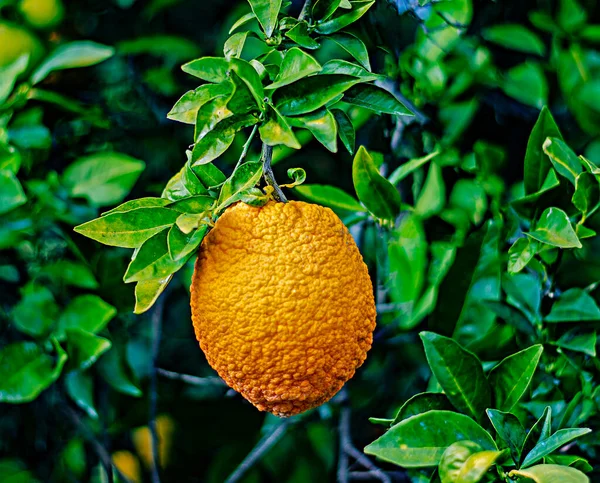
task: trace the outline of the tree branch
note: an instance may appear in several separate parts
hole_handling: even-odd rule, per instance
[[[279,426],[272,432],[264,436],[234,471],[234,472],[230,474],[225,483],[235,483],[241,480],[248,470],[252,468],[285,434],[291,423],[289,420],[283,420]]]
[[[200,386],[221,386],[225,389],[227,387],[225,383],[221,378],[217,377],[201,377],[185,374],[169,371],[161,368],[157,368],[157,374],[169,379],[182,381],[191,385]]]
[[[148,425],[151,433],[152,453],[152,469],[151,473],[153,483],[160,483],[159,466],[159,452],[158,448],[159,442],[156,424],[156,416],[158,399],[157,384],[157,363],[160,346],[162,327],[162,319],[165,299],[163,294],[157,302],[151,316],[152,330],[152,350],[150,380],[149,407],[149,421]]]
[[[262,153],[261,157],[263,164],[263,176],[267,184],[273,188],[273,197],[278,201],[287,202],[287,199],[279,186],[276,181],[271,167],[271,164],[273,152],[273,147],[267,145],[263,143],[262,148]]]
[[[236,170],[246,157],[253,139],[258,129],[258,125],[259,124],[255,125],[252,131],[243,147],[242,153],[241,153],[238,161],[236,164],[235,168]]]

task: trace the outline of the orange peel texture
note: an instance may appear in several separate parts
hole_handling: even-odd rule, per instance
[[[365,263],[351,235],[338,217],[328,208],[302,202],[279,203],[272,201],[260,208],[239,203],[226,210],[203,241],[196,264],[191,289],[192,317],[197,338],[210,364],[229,385],[259,409],[280,416],[291,416],[322,404],[334,396],[362,364],[371,345],[376,316],[372,286]]]

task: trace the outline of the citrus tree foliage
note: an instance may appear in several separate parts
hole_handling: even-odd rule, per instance
[[[113,462],[122,480],[141,481],[152,473],[154,459],[146,408],[158,397],[158,461],[166,481],[225,481],[319,481],[400,478],[416,482],[586,482],[598,477],[597,427],[600,396],[597,358],[600,177],[599,7],[589,0],[559,0],[541,3],[395,0],[233,1],[214,9],[214,3],[114,1],[100,7],[91,1],[56,8],[55,17],[45,22],[29,14],[24,1],[0,1],[0,55],[19,38],[26,46],[0,65],[0,419],[0,480],[103,481]],[[239,201],[257,205],[288,196],[331,207],[351,230],[368,264],[376,292],[379,325],[366,363],[340,396],[317,410],[283,421],[261,415],[229,394],[201,359],[189,320],[189,281],[195,255],[204,236],[227,207]],[[162,312],[161,297],[167,297],[160,350],[153,354],[150,327]],[[250,467],[238,466],[254,444],[272,443]],[[166,377],[155,390],[156,364]]]

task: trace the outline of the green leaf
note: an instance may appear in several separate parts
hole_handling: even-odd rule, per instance
[[[350,88],[344,94],[343,98],[344,102],[366,108],[378,113],[384,113],[394,115],[400,115],[413,116],[413,114],[391,93],[377,86],[369,84],[361,84]]]
[[[472,441],[458,441],[450,445],[444,452],[441,458],[438,468],[439,478],[442,483],[454,483],[461,480],[458,479],[462,468],[470,456],[481,451],[482,449],[480,445]]]
[[[296,47],[293,47],[286,51],[281,64],[279,73],[274,82],[266,87],[268,89],[276,89],[293,83],[293,82],[321,71],[321,66],[315,58]]]
[[[135,288],[135,297],[136,301],[134,311],[135,314],[140,314],[146,312],[155,302],[165,289],[173,277],[173,273],[166,277],[158,279],[151,279],[138,282]]]
[[[104,216],[115,213],[123,213],[143,208],[164,207],[169,204],[169,199],[150,197],[145,197],[147,198],[142,198],[131,200],[120,205],[108,211],[101,214],[101,216]]]
[[[51,355],[42,351],[35,342],[19,342],[7,345],[0,349],[0,402],[7,403],[23,403],[31,401],[37,398],[39,394],[57,380],[67,359],[67,355],[57,342],[53,341],[55,354]]]
[[[102,354],[109,350],[112,345],[110,341],[104,338],[100,337],[81,329],[73,329],[65,330],[67,345],[67,352],[69,356],[69,363],[71,367],[82,370],[86,369],[95,363]]]
[[[46,276],[58,284],[63,284],[69,286],[87,289],[97,289],[99,285],[94,275],[88,266],[81,263],[74,262],[70,260],[64,259],[43,266],[39,271],[39,275]]]
[[[274,31],[281,6],[283,0],[249,0],[252,9],[263,29],[267,37],[271,37]]]
[[[328,19],[336,11],[340,4],[342,0],[316,0],[312,8],[312,18],[323,21]]]
[[[311,113],[296,117],[286,119],[292,126],[307,129],[311,132],[316,139],[331,152],[337,153],[337,125],[335,117],[327,108],[322,108]]]
[[[189,255],[200,245],[207,231],[207,225],[201,226],[198,229],[186,234],[181,231],[177,225],[173,225],[169,231],[167,240],[168,244],[168,251],[171,258],[176,261],[186,258]]]
[[[218,123],[215,128],[198,140],[194,146],[191,157],[192,168],[201,165],[209,163],[217,158],[226,151],[233,142],[236,133],[243,128],[251,126],[257,123],[257,118],[252,115],[242,115],[240,116],[233,116]]]
[[[425,467],[438,465],[446,448],[457,441],[467,440],[475,442],[484,449],[497,450],[496,446],[490,434],[469,417],[465,415],[448,411],[432,410],[406,419],[391,427],[387,432],[364,449],[365,453],[404,467]]]
[[[538,442],[535,446],[525,457],[521,466],[523,468],[530,466],[540,460],[545,456],[550,454],[575,439],[591,432],[591,429],[587,428],[571,428],[569,429],[562,429],[553,434],[549,437]]]
[[[358,212],[365,212],[364,207],[354,198],[339,188],[333,186],[313,184],[305,184],[294,188],[297,193],[302,197],[312,202],[335,209]]]
[[[521,451],[527,435],[523,426],[517,417],[513,414],[509,412],[504,412],[493,409],[487,409],[487,414],[500,439],[504,441],[510,450],[511,456],[515,462],[519,463],[521,456]]]
[[[572,288],[562,293],[560,297],[553,305],[549,315],[544,320],[549,323],[570,322],[579,322],[600,320],[600,310],[593,297],[583,290],[579,288]]]
[[[295,149],[300,149],[301,146],[286,119],[281,115],[277,109],[269,105],[267,111],[267,121],[262,124],[259,128],[259,132],[261,139],[266,145],[271,146],[281,145],[282,144]]]
[[[102,152],[79,158],[70,164],[63,174],[62,179],[69,195],[73,197],[85,197],[93,206],[104,206],[113,205],[120,202],[130,191],[145,167],[145,163],[127,155],[115,152]]]
[[[375,216],[382,219],[394,220],[399,215],[401,207],[401,200],[400,195],[394,186],[381,175],[375,165],[372,157],[363,146],[360,146],[353,160],[352,175],[355,189],[359,199],[369,211]]]
[[[12,91],[19,76],[26,71],[30,58],[28,54],[21,55],[13,61],[0,67],[0,106],[8,98]]]
[[[441,168],[437,163],[431,163],[426,180],[415,205],[415,212],[424,219],[428,218],[440,212],[446,204],[446,191]]]
[[[94,406],[93,389],[93,385],[94,381],[89,372],[75,371],[68,373],[65,377],[65,383],[66,391],[69,396],[87,415],[93,419],[98,419],[98,414]]]
[[[298,115],[308,113],[322,107],[331,101],[337,98],[345,91],[361,80],[351,76],[336,74],[329,74],[327,75],[319,75],[303,78],[298,81],[279,89],[277,89],[273,95],[273,100],[274,104],[283,115],[290,116]]]
[[[27,202],[27,198],[19,181],[13,172],[6,170],[0,170],[0,215],[8,212]]]
[[[557,172],[569,180],[574,186],[577,177],[582,170],[581,162],[577,156],[561,139],[548,137],[543,144],[543,151],[549,158]]]
[[[117,349],[117,346],[105,353],[99,360],[95,366],[105,381],[117,391],[130,396],[139,397],[143,394],[140,389],[133,382],[124,358]]]
[[[581,248],[582,246],[569,220],[567,214],[562,210],[554,207],[552,208],[547,208],[542,214],[536,225],[536,229],[532,232],[527,233],[527,235],[543,243],[561,248]]]
[[[337,126],[337,131],[341,141],[344,146],[350,154],[354,154],[355,142],[355,130],[351,121],[347,114],[343,111],[339,109],[332,109],[331,112],[334,116]]]
[[[453,207],[458,208],[466,214],[472,223],[476,225],[480,224],[483,220],[488,207],[488,203],[486,193],[484,189],[477,180],[469,179],[459,179],[454,186],[449,199],[449,205]]]
[[[580,328],[575,328],[568,331],[559,338],[554,344],[562,348],[577,352],[580,352],[591,356],[592,357],[596,357],[596,350],[597,336],[596,331],[590,331],[583,332]]]
[[[15,307],[12,312],[12,319],[17,329],[22,332],[34,337],[45,335],[55,322],[59,312],[59,308],[55,301],[53,294],[44,286],[31,283],[26,286],[23,290],[23,297]]]
[[[254,12],[249,12],[241,17],[233,24],[228,33],[231,34],[238,28],[243,25],[252,20],[256,18],[256,16]]]
[[[221,96],[218,96],[205,104],[198,110],[195,124],[194,139],[199,140],[212,130],[222,121],[234,115],[234,113],[228,106],[232,98],[236,91],[233,82],[231,83],[232,89]]]
[[[333,59],[325,63],[321,71],[321,74],[344,74],[359,78],[364,82],[374,81],[382,78],[383,77],[370,72],[363,67],[348,61],[339,59]]]
[[[582,472],[574,468],[552,464],[542,464],[523,470],[512,470],[508,473],[510,478],[527,478],[535,483],[590,483],[589,478]]]
[[[218,84],[209,84],[203,85],[194,90],[186,92],[176,103],[167,115],[169,119],[188,124],[195,124],[198,111],[204,104],[219,96],[224,96],[231,92],[232,86],[230,82],[226,81]]]
[[[542,68],[538,63],[530,62],[525,62],[510,69],[507,73],[502,84],[502,88],[507,95],[523,103],[540,109],[547,104],[549,88]]]
[[[123,279],[125,283],[136,282],[153,279],[163,279],[179,270],[187,260],[186,256],[175,260],[169,255],[168,241],[168,230],[163,230],[146,241],[139,249],[135,251]]]
[[[140,246],[149,238],[173,224],[179,215],[177,211],[161,207],[153,207],[151,208],[141,208],[126,212],[108,214],[74,228],[76,232],[107,245],[129,248],[136,248]]]
[[[433,373],[452,404],[459,410],[479,421],[483,419],[484,412],[491,404],[491,390],[479,359],[473,354],[463,348],[454,340],[431,332],[421,332],[420,336],[423,342],[428,363]]]
[[[573,204],[582,214],[586,214],[597,205],[600,200],[600,190],[598,181],[594,175],[586,171],[579,174],[575,181],[575,191],[571,200]]]
[[[512,274],[519,272],[524,269],[538,251],[539,243],[534,239],[526,237],[521,237],[516,240],[510,248],[508,252],[508,272]]]
[[[440,152],[436,151],[423,157],[410,160],[400,166],[395,170],[392,173],[388,178],[389,182],[395,185],[439,154]]]
[[[59,46],[39,65],[33,73],[30,80],[33,85],[37,84],[46,78],[48,74],[54,71],[95,65],[111,57],[114,53],[114,48],[90,41],[83,40],[66,43]]]
[[[352,34],[344,32],[339,32],[329,36],[326,38],[335,42],[346,51],[368,71],[371,71],[367,48],[361,40]]]
[[[544,461],[549,464],[557,464],[563,466],[570,466],[575,468],[585,473],[593,472],[593,467],[589,464],[587,460],[579,456],[575,455],[554,455],[545,457]]]
[[[532,427],[527,434],[521,450],[521,457],[518,466],[522,465],[522,463],[526,455],[535,447],[537,443],[547,439],[551,434],[551,421],[552,411],[550,406],[546,406],[541,416]]]
[[[482,35],[485,40],[495,43],[509,49],[521,52],[543,56],[546,51],[545,46],[541,39],[535,34],[522,25],[518,24],[499,24],[483,29]]]
[[[543,345],[535,345],[507,357],[492,369],[488,377],[489,381],[494,392],[494,398],[495,408],[503,411],[510,412],[523,396],[530,384],[540,359],[543,349]]]
[[[318,33],[327,35],[338,31],[358,20],[369,10],[369,8],[375,4],[375,0],[370,0],[366,1],[357,1],[352,4],[353,9],[348,12],[342,12],[338,10],[338,14],[325,21],[316,21],[316,30]]]
[[[211,209],[215,201],[213,197],[200,195],[198,196],[193,196],[185,198],[169,203],[168,207],[181,213],[196,214],[203,213]]]
[[[310,37],[308,29],[308,24],[304,21],[299,21],[295,26],[285,33],[286,38],[287,37],[302,47],[308,49],[315,49],[319,48],[319,43],[315,40]]]
[[[458,481],[462,483],[479,483],[489,470],[504,453],[503,451],[490,451],[488,450],[475,453],[468,457],[458,474]]]
[[[193,172],[205,187],[210,188],[216,187],[220,185],[225,181],[226,177],[222,171],[212,164],[206,164],[202,165],[198,165],[191,168]]]
[[[246,31],[244,32],[239,32],[234,34],[228,38],[224,45],[224,55],[227,60],[234,57],[239,58],[241,55],[247,38],[249,34],[254,34],[250,31]]]
[[[393,424],[398,423],[408,418],[433,410],[444,410],[451,411],[453,408],[446,395],[442,393],[425,392],[416,395],[407,400],[401,407],[393,420]]]
[[[263,173],[262,162],[247,162],[237,167],[237,168],[228,180],[224,184],[221,190],[217,204],[216,212],[220,212],[228,206],[240,199],[244,192],[254,187],[259,181]]]
[[[58,321],[56,332],[61,338],[67,329],[80,329],[94,334],[101,330],[113,319],[117,312],[116,308],[106,302],[96,295],[88,294],[75,297],[67,306]]]
[[[6,458],[1,460],[0,461],[0,481],[7,483],[40,483],[19,459]]]

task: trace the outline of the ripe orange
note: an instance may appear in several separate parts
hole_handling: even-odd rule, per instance
[[[366,266],[352,237],[341,221],[330,209],[302,202],[279,203],[271,201],[261,208],[239,203],[225,211],[202,243],[191,286],[192,316],[197,338],[210,364],[228,384],[258,408],[282,416],[290,416],[322,404],[336,394],[364,361],[371,345],[376,315],[372,286]]]

